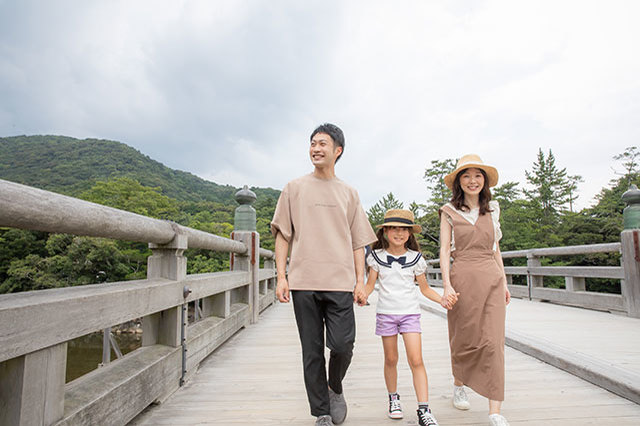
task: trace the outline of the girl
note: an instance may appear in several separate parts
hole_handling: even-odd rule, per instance
[[[373,249],[367,259],[369,274],[365,289],[365,298],[359,304],[366,304],[366,299],[373,291],[377,279],[380,283],[376,319],[376,334],[382,337],[384,356],[384,375],[389,397],[389,418],[401,419],[403,415],[397,392],[397,363],[398,359],[397,334],[402,333],[418,402],[418,422],[420,426],[432,426],[438,423],[428,407],[428,385],[427,376],[422,357],[420,315],[420,308],[415,282],[417,281],[423,295],[449,309],[455,303],[457,296],[453,293],[445,300],[428,285],[425,275],[427,265],[420,252],[418,244],[413,234],[421,231],[421,226],[414,223],[414,216],[411,211],[398,209],[386,211],[383,223],[377,233],[378,241],[373,244]]]
[[[467,385],[489,399],[489,421],[492,426],[508,426],[506,419],[500,415],[501,404],[504,398],[504,339],[506,306],[510,300],[503,263],[498,244],[501,234],[499,222],[499,206],[491,197],[490,187],[497,185],[498,173],[494,167],[484,164],[478,155],[464,155],[458,162],[455,170],[444,178],[444,182],[453,191],[451,201],[440,209],[441,216],[440,225],[440,261],[444,290],[443,298],[460,291],[461,296],[455,307],[448,313],[449,335],[454,383],[453,406],[464,411],[471,407],[463,385]],[[450,256],[454,259],[450,267]]]

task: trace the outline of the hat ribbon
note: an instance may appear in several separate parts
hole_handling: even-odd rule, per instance
[[[393,222],[398,222],[407,224],[414,225],[414,222],[408,219],[397,217],[390,217],[384,219],[384,223]]]

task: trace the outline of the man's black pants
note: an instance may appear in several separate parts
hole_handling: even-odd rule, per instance
[[[327,291],[304,291],[296,290],[292,292],[294,310],[302,348],[304,375],[305,384],[312,416],[329,415],[329,398],[327,384],[335,393],[342,393],[342,381],[351,362],[355,337],[355,321],[353,307],[353,294],[349,292]],[[327,346],[330,350],[328,381],[324,354],[325,326]]]

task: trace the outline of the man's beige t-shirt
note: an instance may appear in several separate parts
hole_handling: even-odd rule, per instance
[[[321,179],[309,174],[289,182],[283,189],[277,204],[271,227],[274,238],[279,231],[289,243],[291,249],[288,279],[290,290],[341,291],[353,291],[356,281],[353,251],[375,241],[375,234],[362,207],[356,190],[337,178]]]

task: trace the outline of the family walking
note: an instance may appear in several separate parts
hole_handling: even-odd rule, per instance
[[[397,389],[398,334],[402,335],[416,395],[418,425],[438,425],[429,405],[428,379],[422,356],[419,290],[422,295],[447,309],[453,380],[452,403],[457,409],[466,410],[471,407],[464,386],[489,399],[489,424],[496,426],[509,424],[499,411],[504,397],[504,329],[506,305],[510,299],[498,244],[501,236],[498,204],[491,200],[490,187],[497,185],[498,174],[496,169],[483,163],[477,155],[462,156],[454,171],[443,179],[453,194],[451,201],[441,208],[440,255],[444,291],[442,295],[430,288],[426,278],[426,264],[414,235],[422,230],[408,210],[389,210],[375,234],[361,205],[357,191],[336,177],[335,164],[345,151],[345,137],[339,127],[325,123],[313,131],[310,138],[309,156],[314,167],[313,172],[290,182],[282,190],[271,225],[275,241],[277,280],[276,294],[281,303],[292,301],[301,344],[304,382],[311,413],[319,426],[337,425],[345,422],[348,407],[342,384],[352,359],[356,330],[353,304],[364,305],[378,282],[375,334],[381,336],[384,356],[383,374],[388,393],[388,417],[399,420],[404,415]],[[329,349],[328,369],[325,358],[325,344]],[[371,250],[365,261],[365,247],[371,245]],[[369,275],[365,285],[365,265]]]

